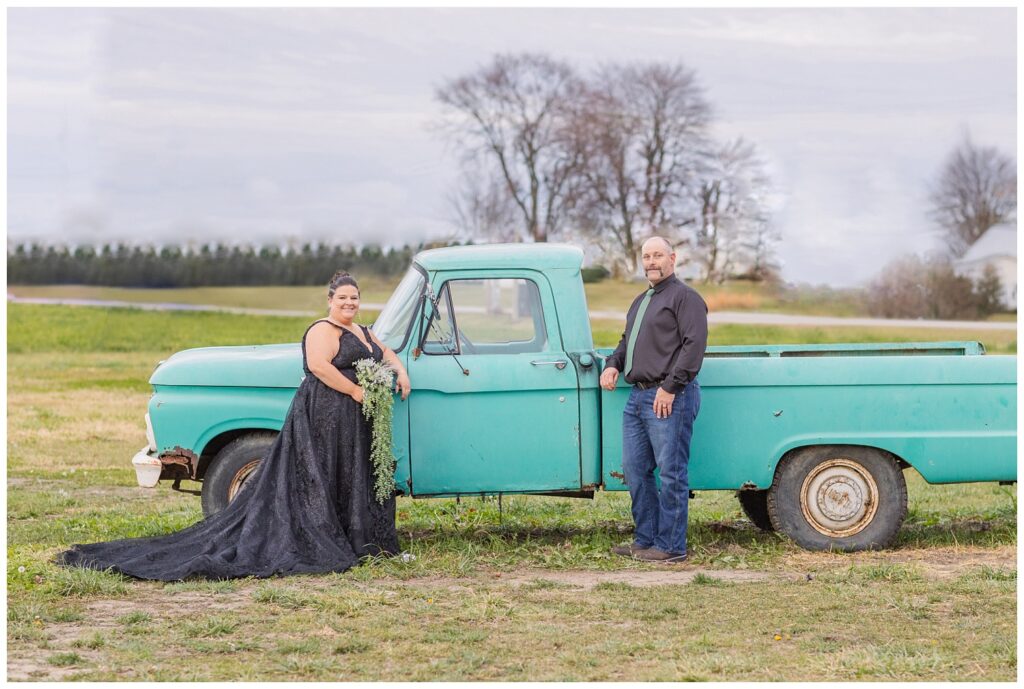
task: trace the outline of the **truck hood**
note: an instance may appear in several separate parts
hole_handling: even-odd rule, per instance
[[[190,349],[176,353],[159,365],[149,380],[150,384],[156,386],[201,386],[297,388],[303,377],[301,346],[296,343],[268,345],[211,347]]]

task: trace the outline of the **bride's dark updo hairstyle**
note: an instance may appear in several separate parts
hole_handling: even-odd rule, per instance
[[[346,271],[337,271],[331,279],[328,285],[328,298],[331,299],[336,291],[340,286],[347,285],[355,287],[359,291],[358,285],[355,279]]]

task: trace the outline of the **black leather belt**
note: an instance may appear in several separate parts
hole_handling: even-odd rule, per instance
[[[661,380],[649,382],[637,382],[633,383],[634,386],[640,389],[644,390],[660,386],[664,381],[662,378]]]

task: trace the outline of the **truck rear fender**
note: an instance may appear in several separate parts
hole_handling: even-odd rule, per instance
[[[982,430],[943,430],[903,431],[887,433],[850,433],[832,436],[792,436],[769,453],[769,457],[783,458],[791,450],[809,446],[838,445],[866,447],[884,451],[898,460],[902,468],[913,467],[927,483],[935,484],[979,482],[1015,481],[1017,477],[1015,429],[1004,429],[993,423],[994,428]],[[760,487],[772,480],[777,464],[765,467],[766,471],[750,478]]]
[[[913,467],[906,460],[887,449],[876,445],[862,443],[840,442],[818,442],[810,443],[794,446],[786,450],[779,458],[774,467],[773,476],[787,459],[805,449],[817,447],[830,446],[849,446],[862,447],[876,450],[884,453],[889,456],[897,462],[902,470]],[[766,488],[759,485],[758,488]]]

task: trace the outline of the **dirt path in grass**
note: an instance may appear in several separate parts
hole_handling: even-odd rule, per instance
[[[925,549],[910,549],[842,554],[800,551],[786,556],[783,566],[790,570],[803,570],[809,573],[840,570],[853,565],[862,566],[902,564],[925,578],[940,579],[954,578],[972,570],[982,567],[1004,570],[1016,570],[1017,560],[1017,550],[1015,546],[1002,546],[994,548],[962,547],[936,547]]]
[[[429,576],[404,580],[388,578],[356,583],[358,587],[391,589],[407,587],[471,591],[480,588],[488,589],[537,585],[544,582],[587,591],[601,584],[619,584],[639,587],[689,584],[699,575],[734,584],[766,582],[806,581],[824,573],[842,571],[853,566],[904,565],[924,578],[941,580],[953,578],[984,566],[1001,570],[1015,570],[1017,558],[1014,545],[996,548],[949,548],[913,549],[851,554],[796,552],[789,554],[772,570],[721,569],[694,565],[653,565],[648,568],[609,571],[525,569],[511,572],[481,571],[470,577]],[[124,633],[123,615],[138,612],[147,613],[152,621],[180,619],[197,613],[231,616],[253,606],[253,593],[262,583],[246,582],[233,591],[165,591],[162,584],[141,582],[134,585],[131,594],[122,598],[93,600],[85,604],[81,621],[48,624],[44,630],[49,638],[45,650],[28,643],[14,642],[8,647],[8,680],[61,680],[74,675],[81,668],[56,666],[51,659],[58,653],[76,653],[88,661],[101,659],[104,651],[74,646],[74,642],[98,632],[109,637]],[[337,580],[317,577],[274,580],[274,584],[300,591],[328,590],[337,586]],[[155,649],[154,664],[172,661],[170,654],[164,659],[160,649]]]

